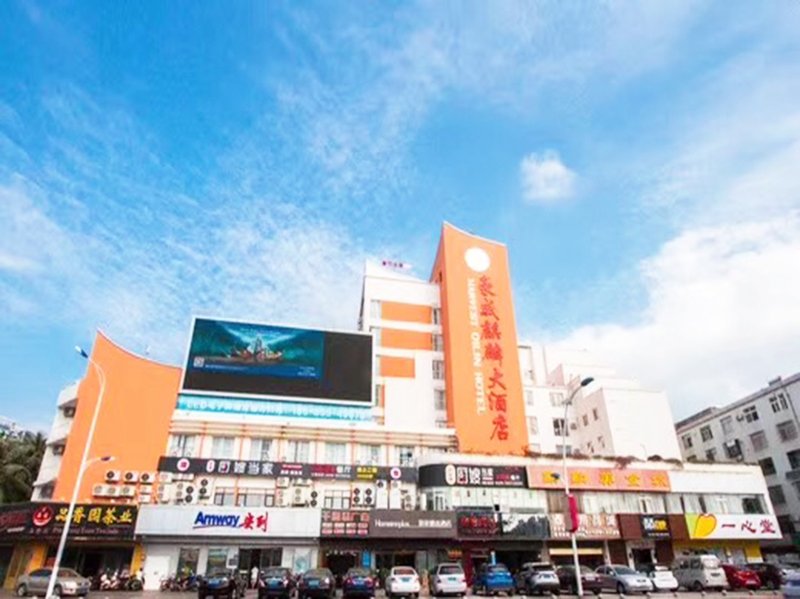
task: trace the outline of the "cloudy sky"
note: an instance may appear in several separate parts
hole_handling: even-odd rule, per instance
[[[427,277],[442,220],[509,244],[520,332],[523,339],[588,348],[619,371],[668,392],[677,418],[712,403],[725,403],[800,368],[800,4],[733,2],[306,2],[10,2],[0,6],[0,413],[34,426],[47,426],[59,387],[81,375],[84,365],[70,350],[75,343],[89,344],[97,326],[135,351],[178,364],[193,312],[344,328],[356,326],[363,262],[386,257],[412,262],[418,275]]]

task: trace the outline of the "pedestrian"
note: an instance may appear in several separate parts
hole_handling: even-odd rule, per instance
[[[257,583],[258,579],[259,569],[258,567],[254,565],[251,570],[250,577],[251,581],[251,588],[256,588]]]

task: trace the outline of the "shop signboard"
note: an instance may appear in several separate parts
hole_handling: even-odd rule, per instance
[[[370,537],[381,538],[454,538],[456,531],[456,520],[454,512],[428,511],[382,510],[372,510],[369,531]]]
[[[466,486],[473,487],[507,487],[522,488],[526,487],[526,475],[524,466],[474,465],[434,464],[419,467],[419,486],[426,487]]]
[[[284,399],[372,405],[372,374],[373,352],[371,334],[335,332],[258,323],[204,318],[195,318],[185,364],[181,391],[188,393],[237,397],[237,396]]]
[[[782,539],[781,531],[775,516],[762,514],[684,514],[690,539]]]
[[[25,503],[23,504],[12,504],[0,506],[0,535],[5,536],[17,536],[26,532],[29,528],[34,507],[31,503]]]
[[[543,540],[550,537],[549,520],[547,514],[537,513],[511,512],[501,514],[501,531],[504,538],[534,539]]]
[[[643,538],[670,538],[671,534],[670,532],[669,519],[667,515],[641,515],[640,518],[642,533]]]
[[[471,538],[478,537],[494,537],[499,535],[501,531],[498,513],[490,510],[468,510],[466,511],[458,511],[456,515],[458,536]]]
[[[248,476],[270,478],[286,477],[291,478],[373,482],[379,480],[395,480],[409,482],[416,482],[416,469],[407,467],[364,466],[329,464],[315,464],[245,460],[233,460],[175,457],[162,456],[159,461],[158,470],[162,472],[200,474]]]
[[[579,527],[576,535],[578,539],[619,539],[621,536],[616,516],[609,514],[585,514],[581,513],[579,516]],[[550,526],[550,534],[552,539],[569,539],[570,535],[567,520],[564,514],[552,514],[549,516]]]
[[[101,504],[77,504],[73,512],[69,536],[96,539],[105,539],[122,540],[133,539],[138,510],[136,506]],[[11,506],[11,509],[0,512],[0,531],[4,536],[26,538],[56,538],[62,533],[68,512],[68,505],[63,503],[33,503]]]
[[[321,520],[320,537],[329,537],[364,538],[370,534],[371,511],[347,510],[330,510],[326,509],[321,511]]]
[[[670,480],[667,472],[662,470],[632,469],[625,468],[569,467],[568,473],[571,490],[635,491],[646,492],[670,492]],[[527,467],[527,480],[529,488],[542,489],[564,489],[562,466],[549,466],[533,465]]]
[[[214,506],[197,506],[145,505],[140,508],[139,518],[136,527],[136,534],[146,536],[192,537],[255,537],[259,538],[280,537],[303,538],[319,536],[320,524],[320,510],[313,508],[284,508],[280,509]]]

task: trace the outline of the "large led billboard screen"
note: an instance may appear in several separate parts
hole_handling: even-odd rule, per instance
[[[220,395],[284,397],[323,401],[342,401],[369,404],[372,399],[372,336],[367,334],[346,333],[204,318],[195,318],[186,362],[182,390],[187,393],[203,393]]]

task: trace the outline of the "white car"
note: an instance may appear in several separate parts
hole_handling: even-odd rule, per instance
[[[782,585],[781,590],[784,598],[800,598],[800,574],[793,573],[788,575],[784,584]]]
[[[648,576],[656,591],[674,591],[678,589],[679,585],[678,581],[670,569],[665,566],[655,565],[648,569]]]
[[[466,577],[460,564],[456,563],[441,563],[436,568],[431,575],[430,591],[433,596],[438,597],[446,595],[455,595],[463,597],[467,592],[467,586]]]
[[[385,586],[385,590],[387,598],[402,596],[412,597],[417,598],[420,592],[420,581],[417,573],[412,567],[393,567],[386,579]]]

